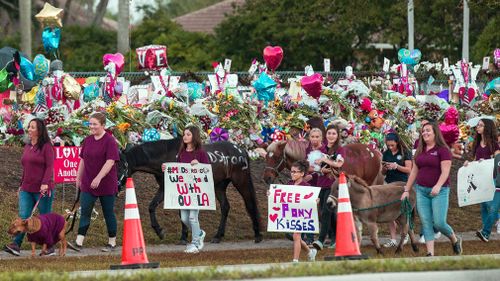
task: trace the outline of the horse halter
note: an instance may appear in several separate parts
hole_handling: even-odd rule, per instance
[[[283,155],[281,158],[280,162],[276,165],[274,167],[268,166],[267,166],[263,169],[265,170],[269,169],[273,171],[277,174],[278,177],[281,172],[278,170],[280,166],[284,164],[286,160],[286,155],[284,152]]]
[[[128,176],[129,170],[128,163],[125,159],[124,163],[124,167],[125,167],[124,171],[118,179],[118,185],[120,188],[122,181],[123,183],[124,178]]]

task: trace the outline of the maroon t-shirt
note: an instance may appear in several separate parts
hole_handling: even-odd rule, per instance
[[[191,151],[187,151],[185,150],[180,152],[177,157],[177,161],[181,163],[192,163],[190,162],[196,159],[199,163],[207,164],[210,164],[209,158],[207,152],[202,149],[198,149],[200,150]]]
[[[331,188],[331,185],[335,182],[335,178],[331,178],[327,175],[320,175],[319,177],[318,175],[317,186],[323,188],[321,189]],[[342,151],[341,147],[338,147],[336,151],[335,151],[331,154],[328,155],[332,156],[332,154],[335,158],[338,154],[342,155]],[[327,146],[324,149],[328,151],[329,150]],[[334,160],[336,159],[331,159]]]
[[[45,143],[40,151],[37,146],[33,146],[30,144],[25,145],[21,161],[23,168],[23,173],[21,183],[21,190],[28,192],[40,192],[40,188],[42,184],[47,184],[50,191],[54,188],[54,180],[53,178],[54,170],[53,166],[55,157],[53,148],[50,143]]]
[[[297,185],[300,186],[312,186],[307,182],[303,181],[298,184]],[[291,180],[286,184],[289,185],[296,185],[295,183],[293,180]]]
[[[311,152],[315,150],[318,150],[325,154],[327,154],[327,150],[326,145],[322,144],[322,146],[318,149],[313,149],[311,144],[309,144],[305,151],[306,155],[306,159]],[[318,173],[312,173],[312,178],[309,182],[310,185],[312,186],[316,186],[320,187],[318,184],[319,179],[326,176],[319,176]]]
[[[106,133],[101,139],[96,140],[93,135],[86,137],[82,145],[80,156],[84,161],[84,169],[81,181],[81,190],[84,192],[88,192],[95,196],[104,196],[113,195],[118,192],[117,175],[117,171],[116,164],[112,167],[108,174],[104,176],[99,185],[95,190],[90,187],[91,183],[101,170],[107,160],[119,161],[119,150],[116,142],[113,136]]]
[[[420,186],[432,188],[437,182],[441,174],[441,161],[452,160],[452,156],[450,150],[445,147],[439,147],[435,146],[432,149],[425,151],[425,147],[423,152],[415,158],[415,162],[419,170],[417,175],[416,182]],[[449,186],[449,176],[446,181],[442,186]]]
[[[475,155],[475,160],[479,160],[481,159],[485,160],[493,158],[495,151],[500,150],[500,148],[498,144],[495,144],[495,148],[494,151],[490,151],[489,147],[487,146],[483,147],[479,144],[476,150]]]
[[[64,217],[58,214],[54,213],[50,213],[48,214],[37,215],[41,222],[41,227],[39,231],[29,234],[27,233],[28,241],[33,242],[39,245],[47,244],[48,249],[60,241],[59,236],[60,232],[62,231],[64,227],[65,221]]]

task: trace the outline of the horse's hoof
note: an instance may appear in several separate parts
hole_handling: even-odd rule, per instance
[[[413,244],[411,245],[413,250],[415,253],[419,252],[419,248],[417,244]]]
[[[221,238],[215,237],[213,239],[212,237],[211,243],[217,244],[221,242]]]
[[[186,240],[180,239],[182,240],[178,240],[180,241],[175,245],[187,245],[188,243],[188,241]]]
[[[261,235],[257,235],[259,236],[256,236],[254,241],[255,243],[259,243],[263,241],[263,236]]]

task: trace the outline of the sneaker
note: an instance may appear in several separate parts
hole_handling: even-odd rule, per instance
[[[294,259],[293,258],[292,263],[299,263],[299,260],[298,259]]]
[[[425,239],[424,235],[421,235],[419,241],[417,241],[421,244],[425,244]]]
[[[82,249],[82,245],[78,245],[76,242],[76,241],[72,243],[72,242],[67,241],[67,246],[71,249],[75,251],[80,252]]]
[[[204,246],[204,239],[206,235],[206,232],[202,230],[201,229],[201,233],[198,239],[198,243],[197,243],[198,245],[197,246],[198,250],[202,250]]]
[[[434,234],[435,241],[436,240],[437,240],[442,236],[441,232],[438,232]]]
[[[453,251],[456,255],[461,255],[463,250],[462,247],[462,238],[458,236],[457,237],[457,241],[452,245]]]
[[[312,243],[312,244],[315,249],[319,251],[323,249],[323,243],[321,241],[317,240]]]
[[[54,256],[56,255],[55,248],[53,247],[49,247],[51,248],[48,248],[46,252],[43,252],[43,251],[38,255],[43,256]]]
[[[105,247],[101,248],[101,251],[104,252],[112,252],[116,249],[116,245],[107,244]]]
[[[6,252],[16,256],[20,256],[20,247],[15,243],[10,243],[12,244],[5,245],[4,250]]]
[[[403,241],[403,245],[404,245],[408,244],[409,240],[409,234],[407,234],[404,239]]]
[[[483,235],[482,231],[477,231],[476,234],[477,237],[484,242],[488,242],[489,241],[488,238],[487,238]]]
[[[317,254],[317,250],[313,248],[312,250],[311,248],[308,254],[308,261],[315,261],[316,256]]]
[[[195,247],[197,246],[193,244],[189,244],[186,248],[187,249],[183,252],[188,253],[199,253],[199,251],[197,247]]]
[[[395,247],[397,246],[396,241],[395,239],[388,239],[390,240],[382,245],[384,248],[388,248]]]

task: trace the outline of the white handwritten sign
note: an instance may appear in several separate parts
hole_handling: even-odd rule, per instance
[[[290,232],[313,233],[319,233],[318,213],[316,200],[320,191],[320,187],[287,185],[271,185],[268,201],[268,232]]]
[[[493,199],[495,191],[493,176],[493,167],[494,163],[492,159],[487,160],[470,162],[467,167],[461,167],[458,172],[457,177],[457,183],[458,203],[459,207],[471,205],[489,201]]]
[[[216,210],[216,205],[212,169],[210,164],[197,164],[195,165],[179,163],[166,163],[165,176],[164,205],[164,209],[189,209],[212,210]]]

